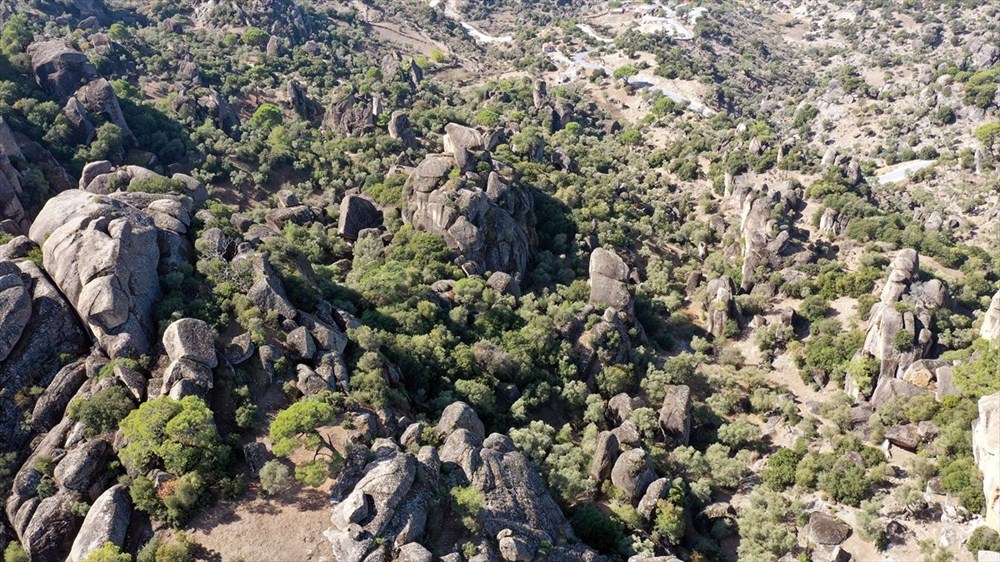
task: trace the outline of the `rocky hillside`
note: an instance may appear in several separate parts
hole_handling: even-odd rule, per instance
[[[203,0],[0,0],[0,483],[7,492],[0,537],[5,562],[257,560],[494,562],[993,560],[1000,555],[1000,170],[1000,52],[995,5],[985,0],[668,2]]]

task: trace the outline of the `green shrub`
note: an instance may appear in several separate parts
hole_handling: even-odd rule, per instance
[[[767,464],[761,474],[761,478],[766,485],[775,490],[780,491],[788,488],[795,484],[796,476],[796,469],[801,458],[801,455],[791,449],[783,448],[769,458]]]
[[[4,562],[29,562],[29,558],[27,553],[23,547],[19,542],[11,541],[7,546],[4,552]]]
[[[967,543],[966,547],[974,556],[980,551],[1000,551],[1000,533],[986,526],[979,526],[974,530]]]
[[[268,495],[276,495],[288,488],[289,484],[290,472],[287,466],[278,460],[269,460],[261,469],[259,475],[262,490]]]
[[[119,424],[134,408],[132,397],[128,390],[121,386],[113,385],[101,389],[89,397],[82,399],[75,399],[68,408],[69,417],[84,424],[87,434],[92,436],[117,430]]]

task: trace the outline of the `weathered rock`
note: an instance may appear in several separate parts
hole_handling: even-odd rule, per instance
[[[531,562],[534,558],[534,551],[526,541],[514,535],[510,529],[503,529],[497,536],[499,553],[502,559],[506,562]]]
[[[900,379],[889,378],[885,378],[880,380],[873,394],[870,402],[876,409],[896,398],[918,396],[928,392],[912,384]]]
[[[63,459],[56,465],[53,476],[56,483],[64,488],[82,493],[87,491],[95,481],[103,472],[105,459],[110,447],[108,443],[101,439],[95,439],[87,442],[69,451]]]
[[[591,463],[589,475],[591,479],[597,482],[602,482],[610,476],[612,468],[620,452],[618,440],[614,433],[607,431],[602,431],[598,436],[595,450]]]
[[[776,208],[790,210],[798,199],[794,192],[771,191],[765,184],[760,190],[751,189],[735,191],[734,196],[741,202],[740,233],[743,240],[743,260],[740,289],[747,293],[754,287],[760,267],[766,265],[773,269],[777,269],[781,266],[780,257],[790,237],[788,231],[780,229],[777,222],[772,216]]]
[[[5,360],[18,342],[32,315],[32,302],[30,288],[22,277],[22,272],[14,263],[7,261],[0,261],[0,363]]]
[[[433,558],[432,554],[424,547],[417,543],[408,543],[400,547],[395,559],[398,562],[431,562]]]
[[[635,448],[620,454],[612,470],[611,478],[614,485],[622,492],[624,500],[633,504],[640,498],[647,488],[656,478],[656,474],[649,465],[646,452],[640,448]]]
[[[42,247],[44,265],[51,278],[69,300],[110,357],[137,356],[149,353],[152,333],[152,308],[161,296],[157,269],[160,256],[157,230],[149,216],[139,209],[114,196],[100,196],[77,190],[68,190],[49,200],[32,225],[29,236]]]
[[[316,353],[316,345],[312,337],[305,327],[300,326],[286,334],[285,345],[290,357],[298,360],[311,359]]]
[[[978,404],[978,417],[973,423],[973,452],[976,463],[983,475],[983,489],[986,500],[986,524],[1000,533],[1000,392],[980,398]]]
[[[691,425],[691,409],[690,388],[685,385],[666,385],[664,389],[664,399],[659,414],[659,423],[665,438],[669,439],[680,445],[685,445],[689,444]]]
[[[464,429],[468,431],[481,443],[485,437],[485,429],[481,421],[473,409],[467,404],[463,402],[455,402],[446,407],[443,412],[437,426],[437,433],[442,438],[446,437],[457,429]]]
[[[56,425],[62,417],[71,400],[87,378],[85,363],[77,361],[60,369],[42,395],[38,398],[31,415],[31,424],[34,430],[47,431]]]
[[[716,338],[721,337],[726,333],[727,324],[732,320],[737,322],[741,321],[741,311],[734,297],[735,288],[731,280],[727,277],[722,277],[708,282],[706,297],[707,330]]]
[[[60,98],[67,98],[81,86],[97,78],[99,74],[83,53],[71,48],[61,40],[50,40],[41,42],[36,42],[29,45],[27,52],[31,59],[32,68],[37,83],[50,93]]]
[[[989,340],[996,344],[1000,344],[1000,290],[993,296],[989,307],[983,317],[983,322],[980,329],[980,334],[982,338]]]
[[[416,146],[417,142],[409,120],[408,114],[404,111],[397,110],[391,114],[388,124],[388,132],[390,137],[401,141],[405,148]]]
[[[136,142],[125,118],[114,90],[109,82],[103,78],[97,78],[80,87],[74,95],[86,109],[92,113],[100,116],[119,127],[127,141]]]
[[[921,441],[921,437],[916,424],[906,424],[904,425],[891,427],[885,431],[885,438],[894,445],[911,451],[915,451]]]
[[[638,504],[637,509],[639,514],[648,520],[652,520],[657,504],[660,500],[665,499],[670,489],[670,481],[666,478],[659,478],[651,483],[647,488]]]
[[[89,144],[96,136],[96,129],[93,124],[86,108],[82,105],[78,99],[74,97],[70,97],[67,101],[62,111],[63,114],[67,119],[73,131],[73,137],[78,143],[85,144]]]
[[[483,143],[478,132],[464,127],[448,125],[444,143],[447,150],[458,151],[447,154],[432,154],[427,156],[410,175],[404,188],[405,205],[403,219],[416,228],[443,236],[448,246],[457,256],[457,261],[477,275],[486,271],[504,271],[519,278],[525,274],[527,265],[536,245],[534,203],[530,193],[517,183],[512,170],[489,157],[488,153],[478,153]],[[470,167],[477,157],[480,165],[476,167],[477,173],[470,172],[452,179],[451,172],[457,167]],[[491,171],[487,174],[477,172],[486,163]]]
[[[200,363],[210,368],[216,367],[218,363],[214,344],[215,338],[211,328],[202,319],[184,318],[171,323],[164,332],[163,339],[163,344],[169,357],[173,361],[185,359]]]
[[[91,506],[73,543],[67,562],[81,562],[92,552],[103,546],[106,542],[110,542],[120,547],[124,545],[132,512],[131,500],[127,489],[121,485],[115,485],[104,492]]]
[[[338,224],[338,232],[348,240],[357,240],[359,232],[364,229],[381,227],[383,219],[383,214],[373,202],[367,198],[359,195],[348,195],[343,198],[340,207],[340,212]]]
[[[40,502],[34,512],[30,522],[21,536],[21,541],[31,560],[48,561],[64,560],[70,551],[77,531],[81,523],[80,518],[72,513],[72,506],[81,497],[68,491],[60,491]]]
[[[324,126],[336,134],[356,136],[370,132],[375,128],[375,116],[371,99],[367,97],[359,97],[352,90],[336,96],[327,110],[324,119]]]
[[[844,542],[851,535],[851,527],[836,517],[819,512],[812,512],[809,518],[808,531],[810,540],[816,544],[825,545],[836,545]]]
[[[597,248],[591,253],[589,269],[590,297],[589,303],[599,306],[605,306],[627,311],[631,309],[631,297],[627,284],[629,269],[622,259],[615,254],[602,248]]]

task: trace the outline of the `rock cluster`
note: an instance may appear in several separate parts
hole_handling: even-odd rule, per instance
[[[732,281],[728,277],[724,276],[707,283],[706,300],[707,331],[717,338],[725,334],[727,325],[731,320],[738,323],[742,321],[742,315],[739,305],[734,298],[736,289]]]
[[[115,193],[105,196],[77,190],[69,190],[48,201],[30,228],[29,237],[42,247],[44,267],[51,278],[70,302],[103,349],[112,358],[148,354],[152,341],[152,308],[160,296],[158,272],[162,243],[167,255],[187,252],[184,237],[190,218],[190,202],[167,196],[127,193]]]
[[[357,449],[362,469],[346,470],[334,492],[335,499],[330,528],[325,532],[338,562],[359,562],[378,559],[429,560],[426,550],[417,545],[429,530],[432,499],[457,486],[470,486],[482,497],[477,548],[487,560],[533,560],[543,543],[555,546],[546,559],[558,562],[596,561],[601,558],[577,542],[567,520],[524,455],[514,449],[513,443],[505,435],[493,434],[485,438],[482,422],[471,408],[463,403],[455,403],[446,408],[435,430],[444,444],[439,448],[427,444],[421,445],[417,436],[406,452],[391,439],[377,439],[369,452]],[[443,560],[455,559],[454,555],[444,555]]]
[[[737,189],[733,194],[740,202],[740,234],[743,241],[743,260],[740,290],[748,292],[752,289],[757,276],[758,267],[767,266],[772,270],[781,268],[781,256],[790,239],[790,234],[787,229],[779,224],[775,217],[776,212],[791,212],[798,203],[798,194],[790,187],[780,190],[772,190],[764,184],[759,190],[751,189]]]
[[[945,303],[946,290],[939,280],[933,279],[924,282],[919,280],[919,264],[917,251],[910,249],[899,250],[893,261],[888,278],[881,289],[879,301],[872,306],[867,324],[867,332],[864,346],[859,353],[874,357],[880,361],[880,379],[901,376],[910,364],[926,355],[932,344],[933,335],[931,331],[933,313]],[[907,335],[908,341],[901,341],[900,332]]]
[[[492,158],[490,154],[491,138],[474,129],[452,123],[445,127],[444,154],[429,154],[411,173],[404,188],[406,204],[403,212],[404,220],[418,229],[442,235],[450,249],[459,255],[458,261],[468,272],[477,274],[489,271],[504,271],[519,279],[524,275],[536,244],[533,225],[535,221],[533,199],[526,189],[517,184],[511,169]]]
[[[212,329],[202,320],[187,318],[176,321],[169,325],[163,334],[163,344],[171,363],[164,369],[161,393],[178,400],[189,395],[204,397],[213,386],[213,370],[218,364]]]
[[[49,40],[32,43],[27,49],[36,81],[44,89],[61,100],[68,100],[72,95],[80,104],[68,103],[66,107],[68,117],[71,123],[75,123],[78,131],[82,128],[86,130],[93,129],[88,116],[81,112],[81,106],[89,112],[99,115],[120,128],[125,138],[134,142],[134,138],[121,110],[117,97],[109,82],[100,76],[84,54],[68,46],[61,40]]]

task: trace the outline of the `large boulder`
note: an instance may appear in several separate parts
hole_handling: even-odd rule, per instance
[[[465,127],[447,126],[444,145],[455,152],[428,155],[411,173],[404,187],[405,206],[402,218],[417,229],[441,235],[467,273],[481,274],[487,271],[504,271],[520,279],[525,273],[536,244],[534,202],[530,193],[517,182],[512,169],[494,160],[483,148],[483,141],[474,139],[479,133]],[[455,168],[470,170],[464,174],[452,175]]]
[[[598,483],[602,482],[610,476],[612,468],[620,452],[618,439],[615,434],[609,431],[603,431],[598,434],[597,442],[594,454],[592,458],[589,477]]]
[[[879,301],[873,305],[869,314],[866,337],[863,347],[858,353],[876,358],[880,361],[880,379],[900,376],[913,362],[926,356],[932,344],[933,336],[931,330],[933,313],[945,303],[946,292],[941,282],[935,279],[924,282],[918,281],[919,257],[914,249],[903,249],[898,252],[891,265],[888,276],[879,293]],[[898,340],[901,332],[911,334],[913,339],[904,345]]]
[[[186,359],[200,363],[210,368],[217,367],[217,358],[214,344],[215,336],[207,323],[200,319],[184,318],[171,323],[163,333],[163,344],[169,358],[173,361],[181,359]]]
[[[632,301],[627,284],[629,273],[629,268],[621,258],[615,254],[602,248],[596,248],[591,254],[589,268],[590,297],[589,302],[597,306],[611,307],[626,311],[630,310]]]
[[[979,416],[973,423],[973,448],[974,458],[983,476],[983,490],[986,501],[986,524],[1000,533],[1000,391],[980,398],[978,405]]]
[[[150,352],[153,332],[152,310],[160,295],[158,268],[160,256],[157,227],[149,214],[115,196],[100,196],[77,190],[68,190],[49,200],[30,229],[29,236],[43,249],[43,264],[48,274],[71,303],[107,354],[112,358],[143,355]]]
[[[808,534],[811,541],[817,544],[824,545],[837,545],[847,540],[851,533],[851,527],[836,517],[820,512],[814,512],[809,515]]]
[[[660,427],[665,437],[680,445],[685,445],[689,443],[691,427],[691,395],[690,388],[686,385],[666,385],[664,389],[664,399],[659,414],[659,421]]]
[[[759,267],[767,265],[770,271],[782,266],[780,258],[790,238],[789,231],[778,226],[778,221],[773,218],[776,209],[791,210],[797,202],[797,194],[790,190],[772,190],[766,184],[758,190],[754,189],[738,190],[733,194],[740,202],[740,234],[743,241],[743,260],[740,290],[749,293],[757,279]]]
[[[707,286],[706,303],[707,330],[717,338],[724,336],[729,322],[734,321],[738,323],[742,320],[740,306],[735,299],[735,286],[728,277],[724,276],[709,282]]]
[[[101,116],[121,129],[125,139],[134,142],[134,137],[127,123],[114,90],[109,82],[102,77],[89,82],[78,89],[74,95],[89,112]]]
[[[323,122],[325,128],[339,135],[360,135],[373,131],[375,126],[375,115],[373,105],[373,101],[370,97],[357,95],[352,91],[347,91],[336,96],[326,111]]]
[[[989,307],[983,317],[983,322],[980,329],[980,336],[996,344],[1000,344],[1000,290],[993,296]]]
[[[455,402],[445,408],[438,423],[436,430],[438,435],[443,438],[460,429],[466,430],[481,443],[485,437],[485,429],[483,424],[473,409],[467,404],[463,402]]]
[[[612,483],[622,492],[624,500],[633,504],[640,499],[649,485],[656,479],[656,475],[649,464],[646,452],[640,448],[635,448],[620,454],[613,468],[611,475]]]
[[[19,340],[32,315],[32,302],[30,288],[22,277],[22,272],[14,263],[7,261],[0,261],[0,362],[4,362]]]
[[[13,133],[4,119],[0,116],[0,231],[10,234],[23,234],[28,228],[28,217],[19,197],[22,192],[22,172],[14,163],[27,160],[15,138]]]
[[[45,561],[64,560],[70,552],[74,539],[81,523],[80,517],[74,514],[72,506],[82,498],[73,492],[59,491],[55,495],[42,499],[38,504],[25,530],[20,537],[23,546],[27,552],[30,560]]]
[[[66,562],[81,562],[93,551],[103,546],[106,542],[110,542],[120,547],[124,544],[132,512],[131,500],[127,489],[121,485],[116,485],[103,492],[90,508],[74,541]]]
[[[362,196],[351,194],[344,197],[341,203],[338,225],[338,232],[348,240],[357,240],[359,232],[368,228],[376,228],[382,225],[383,213],[371,200]]]
[[[104,462],[110,447],[108,443],[100,438],[86,442],[69,451],[55,467],[53,477],[56,483],[63,488],[83,493],[89,490],[91,486],[104,473]]]
[[[60,98],[66,98],[73,94],[79,87],[97,78],[99,74],[84,54],[70,47],[61,40],[49,40],[30,44],[27,51],[31,59],[32,69],[37,83],[48,92]]]

